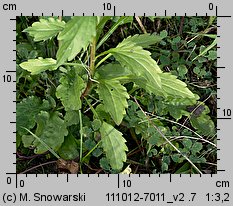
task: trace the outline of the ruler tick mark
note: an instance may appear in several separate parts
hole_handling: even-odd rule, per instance
[[[232,118],[230,117],[219,117],[216,119],[223,120],[230,120]]]
[[[221,15],[216,17],[225,18],[231,18],[231,16],[229,15]]]
[[[216,171],[218,172],[225,172],[227,170],[221,169],[219,170]]]
[[[10,70],[6,70],[7,73],[16,73],[16,71]]]

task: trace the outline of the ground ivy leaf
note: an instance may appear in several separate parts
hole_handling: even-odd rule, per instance
[[[112,169],[117,170],[121,170],[123,166],[123,162],[127,161],[126,160],[126,151],[128,151],[128,149],[125,143],[126,141],[123,137],[121,132],[120,132],[117,130],[111,125],[105,122],[104,121],[100,129],[103,150],[105,151],[107,159],[108,159]]]
[[[51,114],[47,113],[49,112],[42,111],[36,116],[37,127],[35,135],[36,135],[46,144],[52,149],[56,152],[61,146],[64,141],[64,135],[65,137],[68,133],[65,122],[60,117],[58,112],[55,112]],[[35,139],[34,143],[33,141],[33,145],[35,148],[35,153],[40,154],[45,152],[48,150],[39,141]]]
[[[201,115],[197,117],[194,115],[191,116],[190,121],[192,125],[197,131],[200,135],[209,136],[214,136],[216,133],[214,122],[211,120],[210,116],[203,113]]]
[[[65,22],[58,19],[55,19],[51,17],[52,18],[44,19],[40,19],[40,21],[38,22],[33,23],[31,27],[26,28],[28,29],[23,30],[23,32],[28,32],[30,36],[34,37],[34,41],[38,41],[45,40],[49,39],[55,36],[61,31],[63,30],[65,26]]]
[[[200,151],[203,147],[202,143],[196,142],[195,142],[192,147],[192,154],[196,155],[196,153],[200,152]]]
[[[100,97],[103,101],[105,109],[111,116],[115,123],[118,125],[121,123],[123,118],[126,113],[125,108],[127,108],[128,107],[127,100],[129,97],[129,96],[125,87],[123,85],[122,86],[118,80],[106,80],[104,81],[100,81],[97,91]]]
[[[57,55],[58,65],[60,65],[67,61],[71,61],[81,50],[86,48],[88,45],[96,35],[96,30],[97,18],[94,16],[87,16],[83,17],[79,16],[76,16],[71,19],[66,25],[63,31],[59,34],[58,39],[60,42],[59,51],[58,49]]]
[[[74,136],[71,134],[70,134],[64,138],[64,141],[58,152],[61,158],[67,160],[71,160],[77,158],[79,155],[79,149]]]
[[[61,99],[61,101],[66,111],[73,110],[79,110],[81,107],[81,100],[80,98],[83,90],[85,86],[83,79],[78,75],[78,70],[74,68],[73,69],[69,71],[66,75],[60,78],[60,82],[61,84],[57,87],[56,94],[57,98]]]
[[[17,132],[21,135],[29,133],[24,129],[21,127],[24,127],[28,129],[32,129],[35,125],[35,118],[38,113],[42,110],[47,110],[50,108],[49,104],[47,100],[41,101],[40,98],[33,96],[24,99],[19,103],[17,103],[16,110],[16,128]]]
[[[152,59],[150,55],[151,54],[149,51],[143,50],[143,48],[134,43],[126,39],[119,43],[117,47],[109,50],[108,52],[112,54],[113,54],[116,59],[122,66],[130,69],[132,73],[133,73],[138,76],[142,77],[156,88],[159,89],[161,88],[161,80],[159,75],[158,74],[162,72],[156,62]]]
[[[56,70],[57,68],[56,60],[55,60],[51,58],[46,58],[44,59],[40,57],[37,59],[30,59],[27,61],[20,64],[20,68],[21,67],[26,70],[30,72],[31,72],[32,75],[35,75],[47,70],[52,71],[52,70]]]

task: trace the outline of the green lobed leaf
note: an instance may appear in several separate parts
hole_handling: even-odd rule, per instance
[[[129,97],[129,96],[126,89],[122,84],[121,86],[120,81],[112,79],[114,80],[110,80],[100,81],[100,83],[98,86],[97,92],[99,95],[100,99],[102,99],[104,104],[105,110],[109,113],[116,124],[118,125],[121,123],[123,118],[126,113],[125,108],[127,108],[128,107],[127,100]]]
[[[98,24],[97,22],[96,34],[96,38],[97,42],[100,36],[103,31],[103,29],[105,25],[112,17],[110,16],[97,16],[97,20]]]
[[[65,122],[59,117],[59,113],[57,112],[50,114],[48,112],[42,111],[36,116],[37,128],[35,134],[36,135],[47,145],[55,151],[57,151],[61,146],[64,141],[64,136],[68,135],[68,132],[66,128]],[[34,143],[33,141],[33,145],[35,148],[35,153],[39,154],[43,153],[47,151],[47,148],[37,140],[35,139]]]
[[[129,42],[136,44],[137,46],[141,46],[143,48],[149,48],[151,44],[152,45],[158,43],[162,40],[162,37],[158,35],[152,34],[140,34],[142,35],[137,34],[133,36],[131,36],[129,37],[124,40],[126,44],[127,42],[131,43]]]
[[[98,43],[96,47],[96,50],[105,42],[120,25],[132,22],[133,21],[133,17],[131,16],[122,16],[120,17],[116,16],[118,17],[112,17],[113,22],[115,22],[112,26],[108,31],[102,38]],[[100,34],[99,27],[98,25],[97,30],[97,39],[98,39]]]
[[[27,61],[20,64],[20,68],[21,67],[26,70],[30,72],[31,72],[32,75],[35,75],[47,70],[52,71],[57,69],[57,64],[56,60],[55,60],[51,58],[46,58],[44,59],[40,57],[37,59],[30,59]]]
[[[79,110],[81,107],[81,100],[80,98],[83,90],[85,86],[83,79],[79,76],[78,71],[78,69],[74,68],[69,71],[68,71],[66,75],[60,78],[60,82],[61,84],[57,87],[56,94],[57,98],[61,99],[61,101],[66,111],[73,110]]]
[[[75,125],[79,124],[79,115],[78,111],[71,110],[67,110],[69,111],[66,111],[66,113],[64,117],[65,122],[67,126]]]
[[[125,82],[132,80],[135,76],[135,75],[131,74],[133,73],[129,71],[129,69],[123,67],[118,63],[110,63],[98,68],[98,69],[95,75],[96,75],[97,80],[113,80],[113,79]]]
[[[24,127],[30,129],[32,129],[35,125],[35,118],[38,113],[42,110],[48,110],[50,107],[48,101],[44,100],[43,103],[38,97],[34,96],[30,96],[30,97],[24,99],[19,103],[17,103],[16,110],[16,127],[17,133],[18,131],[20,135],[27,134],[27,132],[26,130],[21,127]]]
[[[59,34],[58,39],[60,43],[59,49],[57,53],[57,57],[58,65],[60,65],[67,61],[71,61],[83,48],[84,50],[96,35],[96,30],[97,18],[94,16],[76,16],[71,19],[66,25],[63,31]]]
[[[75,137],[71,134],[69,132],[69,135],[64,138],[64,141],[62,145],[59,149],[58,152],[61,158],[67,160],[71,160],[77,158],[79,155],[79,149],[77,144],[76,141]]]
[[[162,72],[156,62],[152,59],[150,55],[151,54],[149,51],[143,50],[142,46],[138,46],[130,41],[126,39],[119,43],[117,47],[109,50],[108,52],[114,55],[114,56],[119,62],[122,66],[130,69],[132,73],[140,77],[143,77],[145,81],[153,85],[153,87],[157,89],[161,89],[161,80],[159,75],[158,74]]]
[[[23,32],[28,32],[30,36],[34,37],[34,41],[38,41],[45,40],[49,39],[55,36],[61,31],[63,30],[65,26],[65,22],[58,19],[55,19],[51,17],[47,19],[40,19],[40,21],[38,22],[34,22],[31,27],[27,27],[29,28],[23,30]]]
[[[181,98],[179,97],[186,98],[196,98],[194,94],[188,89],[186,84],[183,82],[179,80],[178,80],[176,76],[171,74],[172,73],[160,73],[159,75],[161,79],[162,89],[165,96],[171,96]]]
[[[191,105],[195,105],[197,101],[195,100],[200,97],[196,97],[196,99],[192,99],[188,98],[178,98],[168,97],[165,102],[162,103],[164,107],[165,107],[172,117],[176,119],[177,121],[182,118],[183,115],[189,117],[191,112],[187,111],[187,107]]]
[[[102,146],[106,154],[107,159],[108,159],[112,169],[117,170],[121,170],[123,166],[123,162],[127,161],[126,160],[126,151],[128,151],[128,149],[125,143],[126,141],[123,137],[121,132],[120,132],[117,130],[111,125],[105,122],[104,121],[100,129],[101,136],[102,142]]]

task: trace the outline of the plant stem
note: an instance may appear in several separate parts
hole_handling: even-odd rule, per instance
[[[88,95],[90,91],[92,86],[92,82],[91,79],[93,78],[95,71],[95,63],[96,57],[95,59],[96,47],[96,37],[94,37],[91,45],[90,61],[89,73],[90,71],[90,76],[86,87],[82,95],[81,96],[82,99]]]
[[[95,60],[96,46],[96,39],[94,36],[91,47],[90,60],[90,72],[91,78],[93,78],[95,70]]]
[[[87,153],[83,158],[82,161],[84,161],[94,150],[98,147],[101,142],[101,140]]]
[[[106,59],[107,59],[112,55],[110,52],[109,54],[100,60],[96,66],[97,69]]]
[[[80,162],[80,171],[81,169],[82,155],[83,150],[82,145],[83,147],[83,129],[82,118],[82,114],[80,109],[79,111],[79,115],[80,129],[80,156],[79,154]]]
[[[145,35],[146,33],[147,35],[147,32],[139,17],[137,15],[135,18],[141,28],[141,29]]]

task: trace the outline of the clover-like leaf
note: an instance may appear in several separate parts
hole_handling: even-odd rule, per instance
[[[34,41],[38,41],[45,40],[49,39],[55,36],[61,31],[63,30],[65,26],[65,22],[58,19],[56,19],[51,17],[47,19],[40,19],[40,21],[38,22],[34,22],[31,27],[26,28],[24,31],[24,32],[28,32],[30,36],[34,37]]]
[[[68,71],[66,75],[62,77],[61,76],[60,83],[61,83],[57,88],[56,95],[60,100],[61,98],[62,103],[65,108],[66,111],[73,110],[79,110],[81,107],[81,100],[80,98],[83,90],[85,86],[83,79],[79,76],[77,69],[78,68],[73,68],[72,70]]]
[[[46,58],[44,59],[40,57],[37,59],[30,59],[27,61],[20,64],[20,68],[21,67],[26,70],[30,72],[31,72],[32,75],[35,75],[47,70],[52,71],[52,70],[56,70],[57,68],[56,60],[55,60],[51,58]]]
[[[121,85],[119,81],[112,79],[114,80],[110,80],[100,81],[100,85],[99,83],[97,91],[98,92],[100,99],[102,99],[104,104],[105,110],[109,113],[116,124],[119,125],[122,121],[123,118],[126,113],[125,108],[127,108],[128,107],[127,100],[129,97],[129,96],[126,89],[123,85]]]
[[[96,28],[97,20],[95,16],[87,16],[83,17],[77,16],[71,19],[66,25],[63,31],[58,35],[58,39],[60,43],[59,49],[57,53],[57,57],[58,65],[59,65],[63,64],[66,60],[71,61],[83,48],[84,50],[96,35]]]
[[[105,122],[104,121],[100,129],[102,144],[103,150],[105,151],[107,159],[108,159],[112,169],[117,170],[121,170],[123,166],[123,164],[126,160],[126,151],[128,151],[128,149],[125,143],[126,141],[123,137],[121,132],[120,132],[117,130],[111,125]]]

